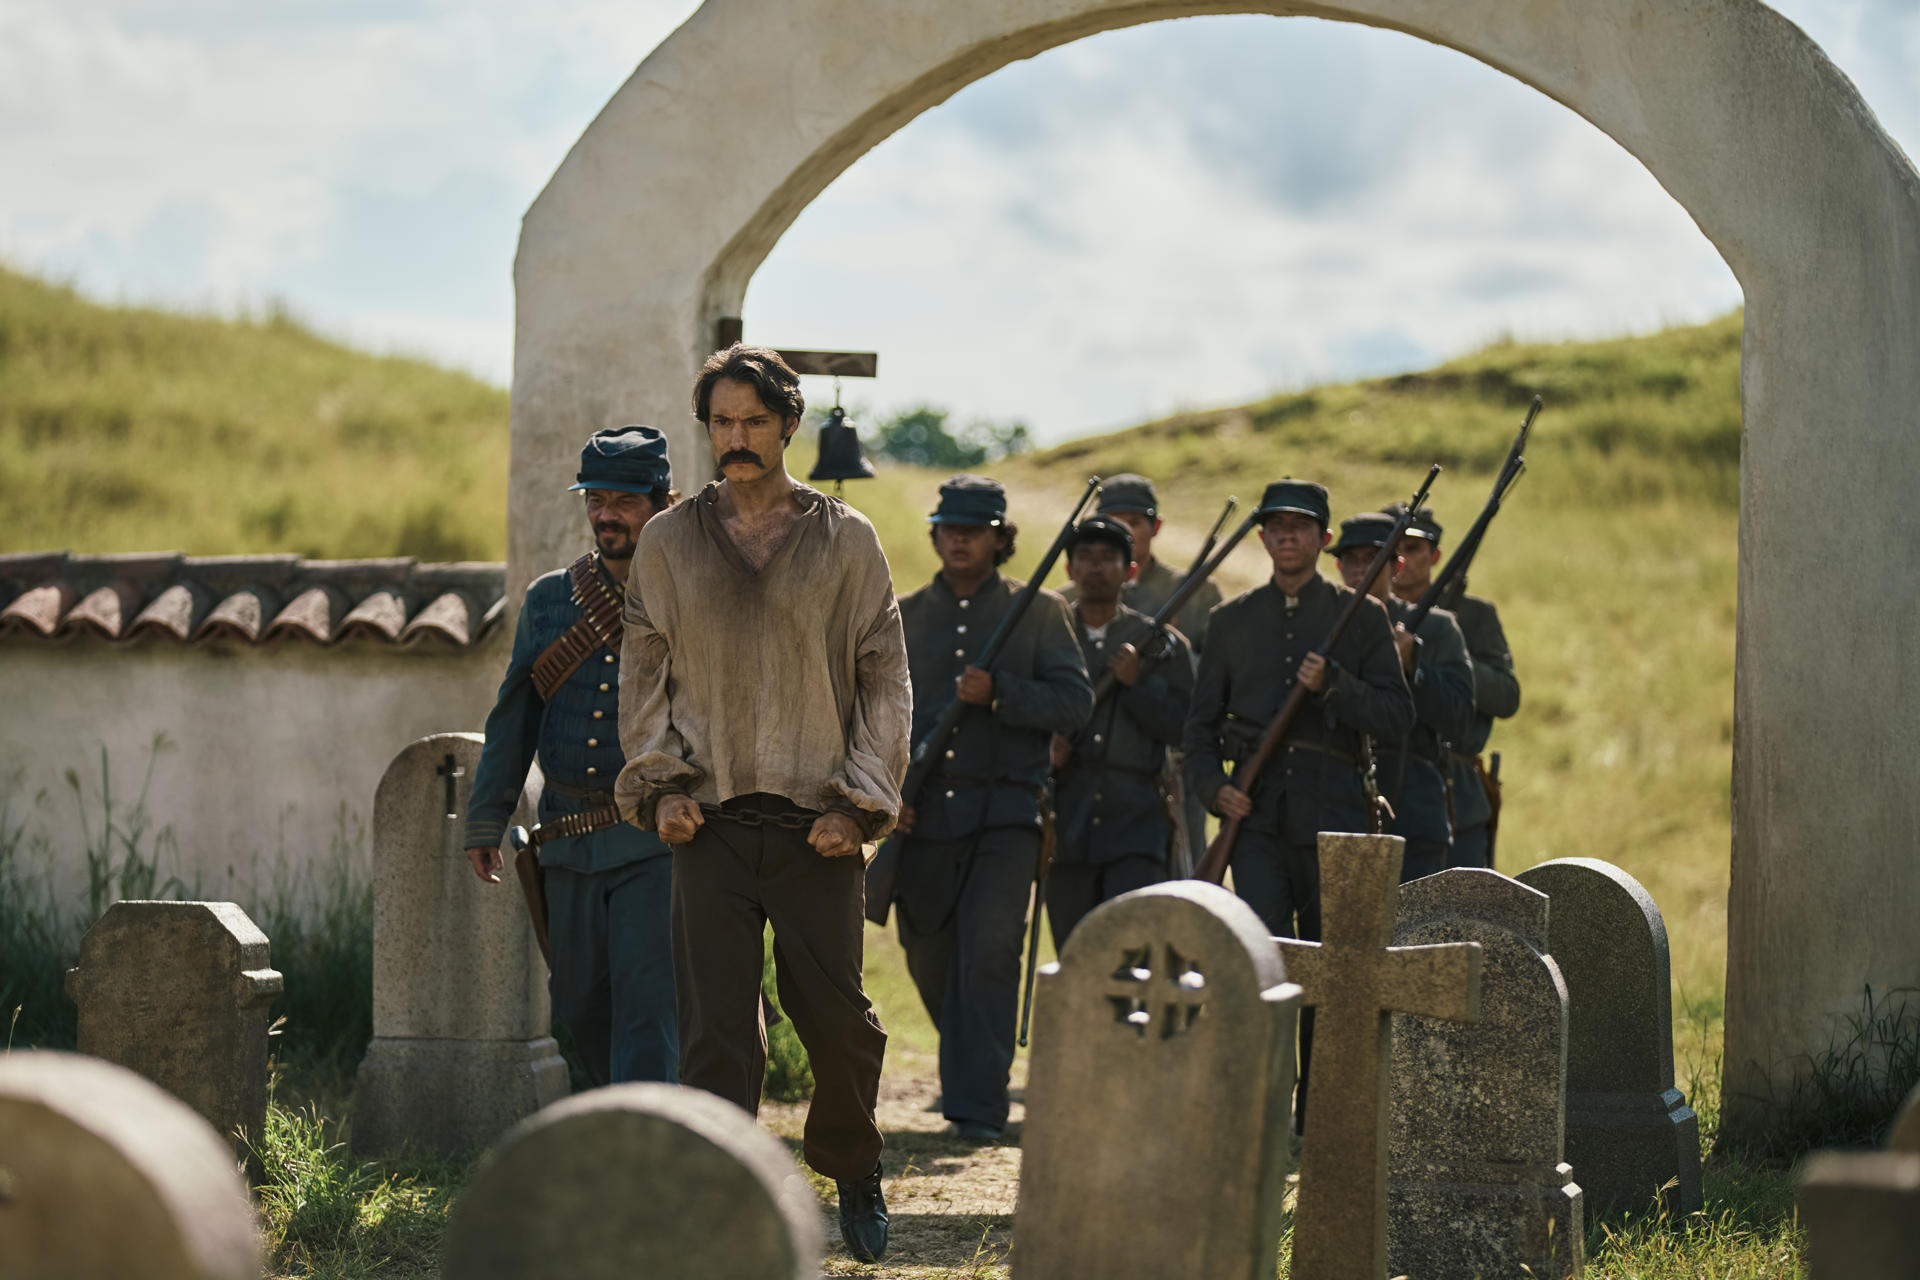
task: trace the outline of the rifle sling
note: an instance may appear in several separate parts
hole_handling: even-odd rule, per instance
[[[595,649],[605,647],[617,653],[623,640],[622,603],[598,569],[594,553],[587,553],[575,561],[568,569],[573,601],[582,609],[582,617],[543,651],[532,664],[531,679],[542,700],[549,700]]]

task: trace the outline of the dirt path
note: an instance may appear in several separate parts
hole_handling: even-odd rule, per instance
[[[933,1278],[1005,1276],[1020,1169],[1019,1141],[1024,1119],[1025,1060],[1016,1061],[1010,1124],[1002,1144],[979,1147],[943,1136],[946,1123],[938,1110],[937,1062],[927,1053],[889,1050],[876,1116],[886,1139],[884,1187],[892,1225],[889,1254],[877,1265],[853,1262],[841,1243],[835,1214],[836,1194],[832,1181],[809,1174],[822,1200],[829,1249],[822,1272],[827,1275]],[[798,1151],[806,1104],[764,1104],[760,1123]]]

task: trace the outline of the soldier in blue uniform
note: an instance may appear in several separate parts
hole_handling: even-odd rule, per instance
[[[1471,657],[1475,682],[1474,717],[1469,733],[1451,742],[1449,773],[1453,834],[1447,866],[1489,867],[1493,864],[1491,830],[1499,784],[1489,776],[1482,759],[1496,718],[1511,718],[1520,706],[1521,690],[1510,648],[1495,605],[1483,597],[1465,594],[1464,578],[1443,602],[1454,613]],[[1395,594],[1415,603],[1426,593],[1441,556],[1442,528],[1429,508],[1421,507],[1400,543],[1401,563],[1392,583]],[[1397,516],[1405,504],[1392,504],[1386,514]]]
[[[467,815],[466,844],[476,874],[493,882],[502,864],[501,841],[536,754],[546,780],[538,812],[541,823],[614,806],[613,785],[624,763],[618,732],[619,659],[625,582],[641,528],[673,500],[665,436],[653,426],[633,426],[596,432],[583,449],[577,484],[596,546],[569,569],[550,572],[530,584],[520,613],[509,665],[490,716]],[[677,1080],[678,1044],[670,936],[671,858],[655,832],[617,822],[584,835],[547,841],[537,851],[548,907],[551,1008],[572,1037],[594,1084]]]
[[[1454,616],[1442,609],[1431,610],[1411,635],[1405,629],[1414,605],[1390,597],[1388,586],[1399,557],[1389,561],[1372,584],[1363,584],[1367,571],[1393,531],[1396,516],[1369,512],[1344,521],[1331,551],[1348,588],[1365,591],[1384,604],[1395,624],[1395,641],[1417,714],[1412,730],[1403,738],[1375,740],[1372,744],[1379,785],[1393,812],[1383,829],[1406,840],[1400,879],[1403,883],[1444,870],[1451,841],[1447,777],[1449,745],[1471,732],[1474,702],[1473,666]]]
[[[1130,526],[1104,514],[1083,520],[1067,543],[1068,571],[1078,591],[1073,603],[1074,630],[1087,666],[1097,685],[1109,672],[1117,680],[1112,693],[1096,704],[1090,722],[1075,735],[1054,734],[1052,755],[1056,787],[1056,847],[1046,885],[1047,910],[1056,951],[1081,918],[1108,898],[1165,880],[1170,800],[1162,781],[1167,748],[1180,742],[1193,684],[1192,654],[1182,633],[1170,626],[1155,638],[1149,617],[1123,603],[1122,588],[1134,560]]]
[[[895,885],[899,933],[911,975],[939,1034],[943,1112],[963,1141],[995,1142],[1007,1124],[1025,915],[1041,839],[1040,801],[1050,768],[1051,734],[1077,732],[1092,710],[1091,686],[1065,603],[1055,592],[1041,591],[989,672],[972,663],[1022,587],[997,572],[1014,547],[1003,487],[996,481],[963,474],[944,483],[929,523],[942,568],[930,583],[898,601],[912,680],[912,739],[916,750],[953,698],[969,706],[943,756],[897,825],[904,835]]]

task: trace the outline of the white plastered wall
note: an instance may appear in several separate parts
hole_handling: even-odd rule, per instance
[[[329,650],[289,640],[258,648],[215,642],[184,646],[149,640],[123,647],[82,640],[56,646],[32,640],[0,644],[0,701],[7,723],[0,735],[0,783],[5,785],[9,824],[23,828],[26,859],[37,836],[46,838],[52,858],[26,868],[35,876],[47,875],[64,911],[87,902],[82,810],[97,839],[105,812],[99,798],[102,748],[110,768],[117,820],[124,822],[141,786],[157,734],[167,741],[155,760],[146,798],[148,839],[169,830],[177,851],[158,868],[204,898],[255,904],[282,890],[307,898],[340,844],[363,874],[372,844],[369,826],[376,786],[393,758],[410,743],[431,733],[482,728],[507,661],[511,633],[498,627],[474,648],[452,653],[355,643]],[[82,783],[79,801],[65,777],[71,768]]]
[[[683,488],[707,473],[704,443],[691,426],[686,393],[720,316],[738,313],[749,277],[793,218],[848,165],[906,121],[1009,62],[1099,31],[1165,18],[1231,12],[1311,15],[1396,29],[1479,58],[1569,106],[1634,154],[1696,220],[1745,289],[1742,490],[1726,1061],[1730,1116],[1737,1125],[1765,1116],[1754,1100],[1785,1083],[1797,1055],[1821,1050],[1870,981],[1879,989],[1920,981],[1920,861],[1914,857],[1920,795],[1909,777],[1920,735],[1910,711],[1920,674],[1909,640],[1920,618],[1905,566],[1920,537],[1907,495],[1920,453],[1920,179],[1845,78],[1801,31],[1756,0],[1387,0],[1334,4],[1115,3],[1110,0],[710,0],[638,67],[567,157],[526,217],[516,263],[517,312],[508,586],[515,599],[532,577],[566,560],[575,514],[561,496],[582,438],[597,427],[639,420],[668,428]],[[1876,548],[1835,576],[1835,548]]]

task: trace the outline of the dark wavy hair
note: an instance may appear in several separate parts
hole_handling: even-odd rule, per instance
[[[774,350],[736,343],[709,356],[702,366],[692,396],[693,413],[703,425],[709,423],[712,388],[722,378],[752,385],[763,405],[787,420],[798,420],[804,415],[805,405],[798,376]]]
[[[997,528],[997,532],[1005,536],[1005,544],[997,546],[994,555],[994,564],[996,568],[1005,564],[1015,554],[1018,530],[1018,525],[1011,521],[1003,521]],[[930,525],[929,536],[937,550],[937,537],[938,525]]]

